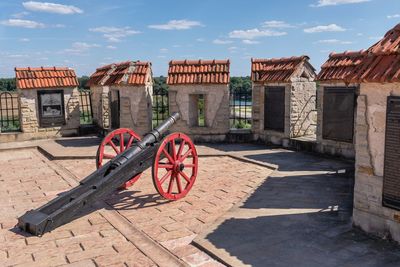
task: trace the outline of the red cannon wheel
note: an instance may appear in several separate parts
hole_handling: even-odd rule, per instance
[[[113,158],[117,155],[121,153],[131,146],[135,140],[141,140],[140,136],[131,129],[125,128],[119,128],[109,133],[103,140],[99,146],[97,151],[96,158],[96,167],[99,168],[103,166],[108,160]],[[120,188],[122,189],[126,189],[131,186],[140,178],[141,174],[139,174],[123,184]]]
[[[186,135],[182,133],[172,133],[164,138],[159,147],[155,157],[152,169],[153,181],[155,188],[162,197],[172,200],[177,200],[186,196],[192,187],[196,179],[198,168],[198,157],[195,146],[190,138]]]

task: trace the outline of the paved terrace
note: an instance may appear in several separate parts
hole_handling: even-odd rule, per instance
[[[28,235],[15,228],[16,218],[26,211],[40,206],[76,184],[95,169],[94,157],[99,140],[95,138],[72,138],[67,139],[27,142],[16,144],[0,144],[0,189],[0,266],[186,266],[224,266],[221,264],[267,266],[400,266],[400,249],[389,241],[377,240],[351,228],[352,192],[353,182],[352,163],[324,158],[277,148],[271,149],[254,145],[230,145],[198,146],[200,170],[196,183],[187,198],[174,202],[161,199],[152,185],[150,170],[146,171],[138,182],[128,190],[115,192],[103,201],[99,201],[91,208],[83,212],[79,218],[39,238]]]

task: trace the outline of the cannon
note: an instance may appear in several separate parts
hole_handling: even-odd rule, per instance
[[[66,192],[62,192],[59,196],[35,210],[28,211],[18,219],[18,227],[27,232],[39,236],[60,226],[71,221],[80,210],[107,195],[118,188],[130,186],[139,179],[141,173],[152,165],[152,173],[153,183],[158,193],[164,198],[171,200],[177,200],[186,196],[196,180],[198,168],[198,157],[195,146],[189,137],[183,133],[177,132],[166,135],[168,130],[180,117],[179,113],[174,113],[156,128],[142,138],[128,129],[119,129],[104,139],[98,150],[96,160],[97,170],[82,180],[79,185]],[[113,149],[115,154],[109,154],[105,144]]]

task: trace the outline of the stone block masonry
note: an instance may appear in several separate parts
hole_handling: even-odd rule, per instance
[[[400,242],[400,211],[382,206],[384,157],[385,140],[387,97],[390,95],[400,96],[400,83],[385,84],[371,83],[360,84],[360,93],[357,103],[357,111],[355,132],[356,138],[355,148],[356,150],[356,175],[354,193],[353,223],[367,232],[375,234],[382,237],[389,237]]]
[[[191,136],[194,140],[199,141],[215,142],[224,141],[230,128],[229,119],[229,114],[230,110],[229,103],[229,89],[227,84],[212,84],[192,85],[169,85],[169,105],[170,113],[176,112],[180,112],[182,118],[170,129],[173,131],[181,131]],[[197,112],[197,109],[191,106],[190,99],[190,95],[204,95],[205,99],[205,126],[195,126],[191,125],[191,116],[198,116],[190,113]]]

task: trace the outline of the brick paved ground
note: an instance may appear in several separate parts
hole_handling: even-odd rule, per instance
[[[163,200],[156,191],[152,182],[151,171],[147,170],[136,184],[128,190],[118,191],[107,199],[107,203],[109,204],[137,227],[187,263],[194,266],[222,266],[209,256],[189,243],[203,230],[206,225],[210,224],[232,207],[236,203],[242,200],[262,183],[272,171],[266,168],[227,157],[208,157],[199,159],[199,173],[195,184],[188,196],[181,200],[174,202]],[[94,160],[63,160],[56,162],[81,179],[94,170]]]
[[[71,184],[53,169],[39,152],[33,149],[0,152],[0,266],[55,266],[69,264],[76,266],[152,266],[156,265],[144,255],[106,220],[97,211],[78,219],[47,234],[40,238],[23,234],[14,227],[17,222],[16,218],[28,210],[39,206],[53,198],[59,193],[70,188]]]
[[[20,216],[26,211],[40,206],[55,197],[60,193],[76,185],[76,181],[83,178],[94,170],[94,160],[90,159],[50,161],[35,149],[22,149],[24,150],[4,151],[0,153],[0,266],[59,266],[69,264],[73,266],[150,266],[157,265],[145,255],[106,219],[100,210],[92,212],[39,238],[24,234],[14,227],[17,222],[16,218]],[[134,225],[186,263],[193,266],[222,266],[205,253],[190,244],[199,232],[208,224],[214,221],[236,203],[246,197],[248,193],[256,188],[271,173],[270,169],[249,163],[245,163],[228,157],[208,157],[199,159],[200,169],[196,183],[189,195],[180,201],[172,202],[161,199],[153,186],[150,170],[146,171],[138,182],[129,190],[117,191],[107,199],[108,209],[115,210]]]

